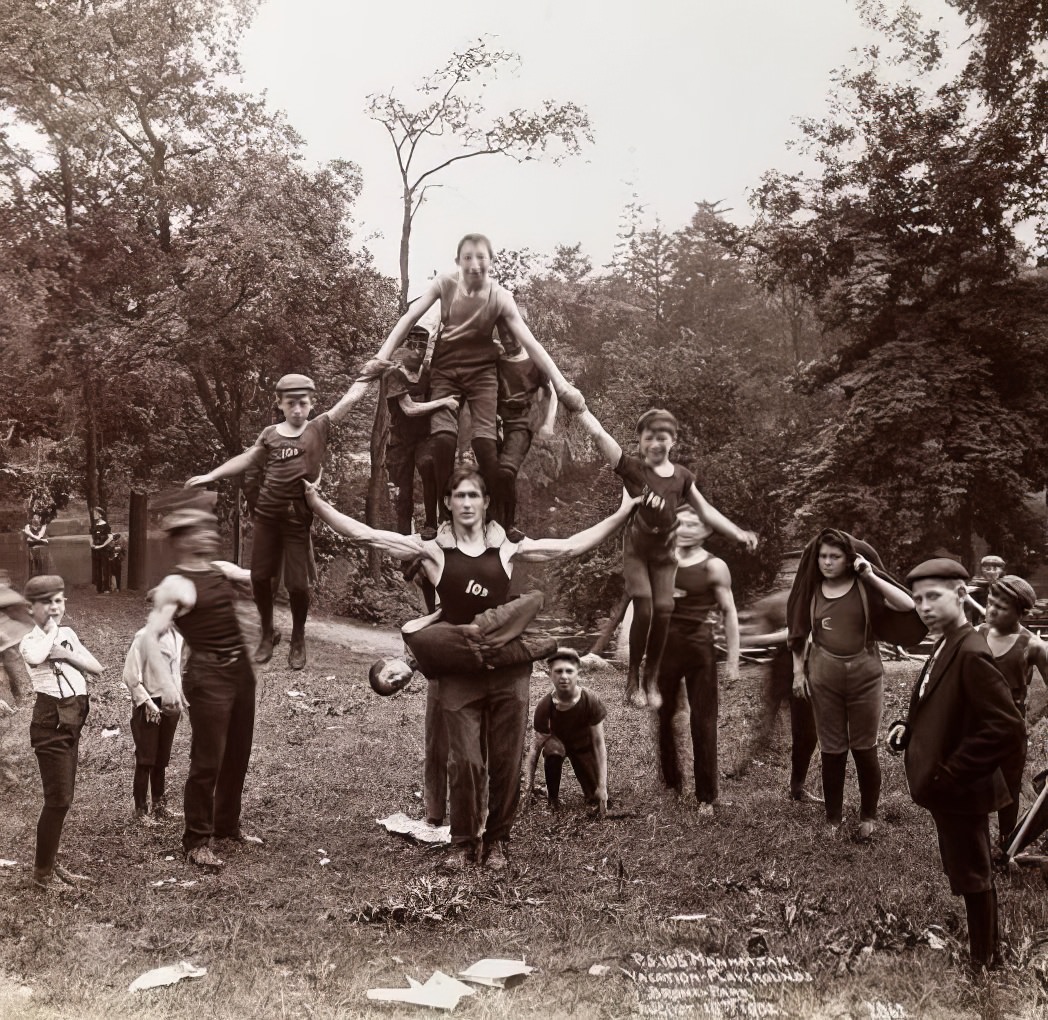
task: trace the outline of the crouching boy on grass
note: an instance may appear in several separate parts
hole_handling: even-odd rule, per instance
[[[600,818],[607,814],[607,755],[603,724],[607,711],[599,697],[579,684],[580,657],[573,648],[560,648],[547,660],[554,689],[540,700],[535,710],[533,739],[525,768],[526,783],[524,809],[530,806],[538,757],[542,752],[549,806],[554,810],[559,809],[559,793],[565,757],[570,761],[587,803],[596,806]]]
[[[72,887],[90,881],[86,876],[74,874],[57,864],[57,855],[65,818],[74,796],[80,735],[89,711],[86,675],[99,675],[104,668],[82,644],[73,629],[62,625],[65,609],[64,580],[56,575],[42,575],[30,579],[24,590],[34,627],[21,641],[20,648],[36,695],[30,727],[30,742],[38,761],[43,789],[44,803],[38,822],[32,884],[38,889],[45,892],[51,889],[54,876]]]

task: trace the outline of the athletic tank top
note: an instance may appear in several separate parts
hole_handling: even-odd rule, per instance
[[[1015,704],[1024,715],[1029,679],[1029,669],[1026,659],[1026,652],[1031,635],[1024,627],[1019,633],[1014,643],[1002,656],[994,656],[994,663],[999,671],[1005,678]],[[985,625],[978,630],[985,636],[988,629]]]
[[[857,577],[849,590],[839,597],[829,598],[823,594],[821,584],[816,587],[814,616],[812,633],[814,642],[833,655],[846,656],[856,655],[865,648],[867,627],[863,605],[857,586],[861,583]]]
[[[457,625],[470,623],[477,614],[506,603],[508,597],[510,584],[498,547],[490,547],[478,556],[469,556],[457,548],[444,549],[444,565],[440,581],[436,586],[445,622]]]
[[[460,286],[459,275],[455,274],[442,274],[437,280],[441,296],[441,311],[442,331],[434,349],[432,362],[434,369],[468,368],[495,364],[499,356],[499,349],[494,342],[493,336],[496,325],[510,308],[509,294],[494,281],[490,281],[486,293],[468,295]]]
[[[706,623],[711,611],[718,608],[713,593],[710,565],[715,557],[709,556],[703,561],[685,566],[678,566],[675,579],[675,587],[687,593],[683,596],[675,599],[671,621],[674,626],[691,626]]]
[[[189,646],[191,653],[204,653],[224,657],[230,657],[242,651],[242,637],[235,611],[232,585],[218,568],[198,571],[175,567],[173,572],[193,582],[197,595],[196,602],[192,610],[175,618],[175,624]]]

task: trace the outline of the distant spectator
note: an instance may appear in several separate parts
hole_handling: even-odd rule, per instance
[[[99,594],[108,593],[110,589],[110,582],[109,547],[113,541],[113,534],[102,507],[95,507],[94,512],[94,521],[91,526],[92,574],[92,580]]]
[[[47,536],[47,526],[39,512],[33,512],[29,521],[23,529],[27,550],[27,577],[32,577],[50,572],[49,542]]]

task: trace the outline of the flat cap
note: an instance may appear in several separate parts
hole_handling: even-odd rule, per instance
[[[1001,557],[994,554],[983,556],[980,562],[981,565],[995,565],[1003,567],[1005,564],[1005,560]]]
[[[922,562],[912,569],[906,576],[906,583],[910,585],[917,580],[924,579],[952,580],[967,581],[971,577],[961,562],[945,557],[936,557]]]
[[[48,599],[59,593],[64,592],[65,586],[63,578],[57,575],[38,575],[28,580],[23,590],[23,597],[30,602]]]
[[[1007,598],[1015,604],[1020,611],[1027,611],[1033,608],[1037,600],[1036,593],[1033,587],[1024,579],[1015,575],[1006,575],[990,586],[990,595]]]
[[[163,518],[161,525],[162,530],[169,533],[192,527],[205,526],[216,527],[218,522],[217,517],[206,510],[192,507],[186,507],[175,510]]]
[[[277,382],[275,388],[278,394],[290,392],[315,392],[316,387],[313,380],[306,375],[294,373],[283,375]]]
[[[581,665],[581,658],[578,652],[574,648],[562,646],[556,649],[556,651],[547,658],[547,664],[551,664],[556,661],[561,660],[573,661],[577,666]]]
[[[660,426],[669,429],[676,435],[678,428],[677,418],[668,410],[663,408],[652,408],[642,414],[637,423],[637,434],[640,435],[646,429],[652,429]]]

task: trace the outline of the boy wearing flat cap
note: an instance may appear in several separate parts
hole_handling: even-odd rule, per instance
[[[922,562],[906,576],[921,622],[940,637],[912,692],[907,718],[889,726],[888,747],[894,753],[905,752],[905,772],[913,801],[931,812],[936,828],[941,859],[953,893],[964,898],[968,924],[971,965],[977,970],[994,965],[998,952],[998,909],[992,871],[989,814],[1011,801],[1002,768],[1025,735],[1025,725],[984,638],[975,632],[964,616],[967,571],[954,560],[939,558]]]
[[[1030,583],[1015,575],[1004,575],[991,584],[986,599],[986,621],[977,628],[986,640],[996,666],[1005,679],[1016,707],[1025,722],[1027,693],[1035,667],[1045,682],[1048,677],[1048,650],[1043,642],[1020,623],[1022,619],[1036,604],[1036,594]],[[1003,848],[1018,819],[1022,778],[1027,756],[1027,740],[1024,732],[1023,739],[1016,745],[1013,756],[1001,767],[1013,802],[998,811],[999,842]]]
[[[74,796],[80,734],[89,711],[86,675],[99,675],[104,668],[82,644],[72,628],[62,625],[65,608],[64,580],[56,575],[40,575],[27,581],[23,594],[30,607],[33,629],[21,639],[20,648],[36,695],[30,726],[30,742],[38,761],[45,802],[38,821],[32,883],[41,892],[51,889],[54,876],[72,887],[90,881],[85,876],[73,874],[57,864],[57,855],[65,818]]]
[[[526,785],[524,801],[525,810],[530,804],[539,753],[542,752],[549,806],[556,811],[559,807],[559,792],[565,757],[570,761],[588,804],[596,805],[599,817],[606,817],[608,800],[607,783],[607,755],[603,723],[607,713],[600,697],[579,685],[580,656],[573,648],[559,648],[547,661],[554,690],[542,698],[535,709],[533,740],[525,767]]]
[[[626,454],[590,411],[584,410],[577,416],[581,426],[590,434],[608,464],[613,468],[631,497],[644,496],[623,533],[623,574],[626,592],[633,604],[634,615],[629,636],[629,660],[625,701],[657,711],[662,702],[657,680],[674,606],[674,581],[677,565],[674,549],[678,507],[687,503],[708,528],[738,541],[752,551],[758,540],[755,533],[742,530],[709,504],[699,490],[695,475],[669,459],[677,438],[677,420],[669,410],[654,407],[642,414],[637,423],[638,454]],[[641,661],[644,660],[643,685],[641,681]]]
[[[243,644],[235,609],[236,584],[248,582],[250,574],[234,564],[217,560],[218,545],[217,518],[205,509],[187,506],[172,512],[161,522],[174,552],[175,567],[154,590],[152,609],[142,635],[141,650],[155,685],[148,692],[161,698],[161,711],[176,714],[182,706],[188,707],[192,736],[184,800],[185,828],[182,843],[188,862],[214,871],[225,865],[211,847],[212,838],[241,843],[255,840],[242,834],[240,823],[242,795],[252,748],[256,685],[254,672]],[[160,641],[173,624],[190,649],[180,691],[168,658],[164,656]]]
[[[292,631],[288,662],[291,669],[300,670],[306,665],[305,627],[310,601],[310,575],[315,575],[310,534],[313,516],[305,502],[302,481],[318,481],[331,426],[340,423],[381,370],[378,362],[369,362],[363,373],[332,408],[310,420],[316,386],[310,377],[299,374],[283,375],[276,384],[277,402],[285,421],[265,428],[252,447],[207,473],[189,478],[186,487],[204,486],[221,478],[237,476],[252,468],[264,471],[254,510],[254,525],[251,570],[252,591],[261,619],[261,638],[253,660],[261,664],[271,659],[275,642],[273,623],[273,582],[283,568],[292,616]]]

